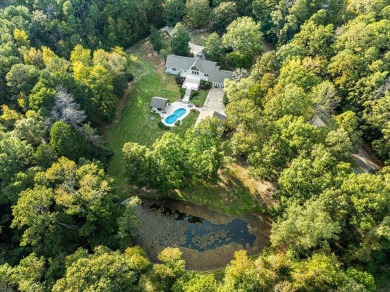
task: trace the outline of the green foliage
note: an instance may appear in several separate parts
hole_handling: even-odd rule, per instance
[[[225,32],[227,26],[239,16],[236,10],[236,4],[233,2],[223,2],[213,9],[213,10],[210,18],[213,25],[213,30],[217,32],[220,36],[221,35]]]
[[[165,21],[168,26],[175,26],[176,24],[177,23],[181,21],[185,14],[185,5],[184,1],[180,0],[168,0],[164,3],[164,7],[163,16]]]
[[[234,258],[229,265],[225,270],[224,287],[224,291],[259,291],[260,287],[260,283],[257,277],[255,268],[252,261],[248,257],[246,251],[241,250],[236,252],[235,253]]]
[[[189,34],[185,28],[181,23],[177,23],[173,31],[173,34],[170,45],[171,45],[172,51],[174,54],[184,56],[188,56],[190,52],[188,42],[190,41],[190,37]]]
[[[13,221],[11,226],[22,230],[22,245],[30,245],[36,250],[52,256],[62,250],[68,250],[72,248],[72,243],[81,242],[93,247],[96,241],[104,242],[103,238],[115,228],[111,223],[113,213],[113,201],[115,197],[112,192],[112,180],[106,177],[103,169],[96,162],[78,166],[72,161],[62,157],[45,172],[40,172],[35,175],[35,185],[21,193],[17,203],[13,209]]]
[[[219,120],[215,118],[210,118],[201,122],[194,128],[187,131],[185,140],[185,144],[188,150],[189,154],[187,158],[189,164],[191,168],[191,172],[193,175],[206,180],[209,179],[216,179],[218,169],[223,165],[223,155],[221,141],[220,137],[223,131],[222,127]]]
[[[223,35],[222,40],[223,44],[228,47],[232,47],[234,51],[237,51],[244,54],[248,54],[254,56],[258,54],[262,51],[262,34],[260,30],[260,24],[255,22],[252,18],[248,17],[241,17],[229,24],[227,28],[227,32]]]
[[[177,279],[183,275],[185,271],[185,267],[186,263],[182,258],[182,252],[177,248],[172,248],[168,247],[163,250],[158,256],[159,261],[163,263],[159,264],[155,264],[153,267],[153,270],[161,281],[164,288],[166,289],[170,289],[174,283],[176,279]]]
[[[75,129],[71,126],[63,122],[60,121],[53,124],[50,131],[50,144],[59,156],[65,156],[75,160],[82,157],[86,154],[88,150],[86,142],[83,136]]]
[[[184,20],[184,21],[189,27],[194,28],[200,28],[204,27],[208,24],[211,11],[208,0],[187,0],[186,3],[186,14]]]
[[[151,32],[149,37],[152,44],[153,48],[156,52],[159,52],[160,51],[162,47],[162,43],[160,33],[156,28],[157,27],[151,26],[150,28],[150,32]]]
[[[217,33],[213,33],[208,36],[205,46],[205,51],[208,59],[218,62],[221,60],[221,54],[222,56],[224,50],[221,38],[219,37]]]
[[[288,207],[282,219],[276,223],[274,223],[271,235],[271,241],[273,246],[287,245],[290,248],[297,251],[304,251],[322,245],[331,240],[338,239],[338,234],[340,231],[340,226],[338,222],[333,221],[329,214],[326,211],[324,202],[317,200],[310,200],[312,201],[307,201],[303,207],[295,203]]]
[[[67,268],[64,278],[58,280],[54,286],[52,291],[73,291],[77,290],[90,291],[119,291],[124,289],[130,291],[134,291],[138,289],[138,283],[141,273],[148,269],[150,262],[145,256],[143,251],[139,247],[129,248],[122,254],[116,251],[115,252],[103,246],[99,246],[94,249],[94,253],[80,258],[70,264]]]

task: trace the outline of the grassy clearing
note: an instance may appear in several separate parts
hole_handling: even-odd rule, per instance
[[[205,44],[210,33],[209,31],[200,31],[194,30],[196,31],[190,30],[189,33],[191,38],[191,42],[193,42],[193,43],[201,46],[205,46]]]
[[[158,115],[150,112],[150,101],[152,96],[159,96],[167,98],[171,102],[180,98],[180,92],[173,76],[166,76],[164,72],[164,62],[151,48],[149,43],[145,41],[132,47],[130,52],[138,58],[138,62],[132,68],[135,75],[135,80],[124,97],[119,103],[116,118],[112,124],[103,129],[110,148],[115,152],[114,156],[110,159],[108,174],[116,179],[116,192],[123,198],[142,192],[133,188],[127,184],[123,171],[123,160],[122,149],[124,144],[130,141],[151,147],[157,138],[161,137],[166,132],[157,126],[160,119]],[[272,204],[271,194],[273,189],[269,183],[258,182],[248,177],[247,170],[236,164],[231,164],[221,172],[217,183],[208,183],[201,181],[196,181],[171,194],[165,194],[164,198],[173,198],[201,204],[221,211],[228,214],[236,215],[258,211],[265,209]],[[183,120],[182,125],[169,130],[183,137],[188,128],[194,125],[199,113],[193,112]],[[193,102],[202,106],[207,96],[207,91],[201,90],[198,95],[194,97]],[[147,192],[147,196],[155,196],[155,192]]]
[[[254,212],[260,212],[265,210],[269,206],[273,204],[272,195],[274,188],[271,183],[256,181],[249,177],[248,171],[244,168],[234,163],[228,165],[224,170],[220,171],[219,180],[215,183],[209,183],[199,180],[192,182],[184,188],[176,191],[170,194],[158,195],[154,193],[153,198],[171,198],[200,204],[220,211],[226,214],[235,215],[239,215]]]
[[[128,190],[123,173],[123,162],[122,148],[125,143],[130,141],[151,147],[156,139],[162,136],[166,132],[158,127],[158,122],[161,120],[158,115],[150,112],[150,101],[152,96],[160,96],[169,99],[170,102],[180,99],[179,87],[177,85],[173,76],[165,76],[160,65],[157,69],[158,62],[162,62],[159,58],[151,59],[145,44],[141,43],[130,51],[137,57],[138,61],[133,67],[133,72],[135,72],[135,80],[124,97],[119,103],[117,115],[113,123],[104,129],[105,136],[109,146],[115,153],[109,164],[109,174],[115,178],[117,187],[120,192],[127,192]],[[188,128],[194,124],[199,114],[199,113],[192,112],[183,120],[183,124],[170,130],[173,132],[183,136]],[[153,120],[149,119],[154,116]]]

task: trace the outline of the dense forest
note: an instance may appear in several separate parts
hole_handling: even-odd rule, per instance
[[[0,291],[376,291],[390,288],[390,17],[390,2],[386,0],[230,0],[3,0],[0,7]],[[118,154],[108,146],[101,128],[114,121],[118,105],[132,81],[139,77],[136,68],[137,59],[126,50],[147,37],[163,58],[170,52],[188,56],[188,31],[201,30],[209,33],[205,46],[207,57],[236,72],[232,80],[225,80],[225,98],[227,118],[223,135],[218,120],[209,119],[189,129],[183,137],[167,132],[150,146],[130,141],[123,146],[124,171],[128,185],[167,194],[195,180],[218,184],[218,171],[231,161],[237,161],[246,167],[254,179],[269,181],[276,186],[272,205],[261,211],[271,219],[270,246],[257,256],[248,256],[245,251],[238,251],[228,266],[217,273],[199,273],[187,270],[179,248],[167,248],[160,253],[157,262],[151,261],[145,251],[133,243],[139,224],[136,211],[139,201],[135,196],[123,204],[124,193],[116,184],[117,178],[108,175],[109,160]],[[362,171],[353,157],[362,149],[367,151],[383,165],[380,170]],[[166,25],[174,28],[169,50],[163,47],[158,29]],[[264,53],[263,40],[275,48]]]

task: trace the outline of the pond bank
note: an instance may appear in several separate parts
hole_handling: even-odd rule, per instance
[[[139,235],[136,239],[136,243],[146,250],[149,256],[153,261],[157,261],[157,255],[166,247],[179,247],[187,264],[187,270],[207,271],[224,268],[233,258],[235,250],[246,249],[249,255],[259,254],[263,248],[269,245],[270,220],[262,214],[249,214],[242,216],[230,216],[200,205],[171,200],[152,200],[142,199],[143,204],[138,207],[138,212],[141,223],[139,230]]]

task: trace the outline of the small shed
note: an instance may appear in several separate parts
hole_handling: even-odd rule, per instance
[[[226,121],[227,119],[227,117],[225,115],[215,111],[214,110],[213,117],[217,118],[222,121]]]
[[[152,97],[152,99],[150,105],[153,109],[160,110],[165,110],[166,107],[168,103],[168,99],[159,97]]]

